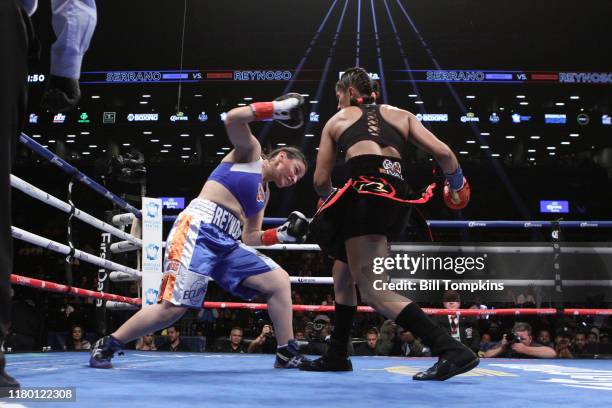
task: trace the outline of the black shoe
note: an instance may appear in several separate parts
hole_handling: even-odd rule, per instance
[[[413,380],[426,381],[432,380],[443,381],[455,376],[469,371],[479,365],[479,359],[470,349],[471,356],[466,356],[456,360],[453,362],[447,359],[440,357],[438,361],[431,367],[425,371],[417,373],[413,376]]]
[[[320,358],[301,365],[299,370],[310,371],[317,371],[321,372],[328,371],[333,371],[337,372],[346,371],[353,371],[352,363],[347,353],[339,353],[330,350]]]
[[[20,385],[17,380],[16,380],[5,372],[5,366],[6,362],[5,360],[4,353],[0,350],[0,398],[6,397],[10,395],[10,391],[18,390],[20,387]]]

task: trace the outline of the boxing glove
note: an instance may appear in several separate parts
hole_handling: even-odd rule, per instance
[[[250,105],[256,120],[265,120],[272,119],[289,128],[295,129],[301,127],[304,122],[304,97],[297,93],[290,93],[277,98],[272,102],[257,102]]]
[[[303,214],[294,210],[283,224],[277,228],[265,230],[262,236],[262,243],[265,245],[272,245],[280,243],[304,243],[308,231],[309,221]]]

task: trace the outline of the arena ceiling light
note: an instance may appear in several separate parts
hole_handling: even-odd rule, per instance
[[[161,140],[157,139],[150,139],[150,142],[155,143],[157,143]]]
[[[474,144],[476,143],[475,140],[467,140],[466,143],[469,144]]]
[[[216,152],[216,155],[225,155],[225,152],[221,151],[222,152]]]
[[[187,155],[182,155],[181,158],[184,159],[188,159],[191,157]]]
[[[189,137],[190,135],[186,133],[182,133],[184,134],[180,134],[180,137]]]
[[[229,147],[222,147],[222,149],[220,150],[227,151],[231,150],[231,148]]]
[[[555,152],[551,152],[550,151],[549,156],[554,156],[557,154]]]
[[[565,106],[565,103],[563,102],[556,102],[555,105],[558,106]]]
[[[314,137],[314,134],[312,134],[308,133],[310,134],[305,134],[304,137]]]
[[[528,153],[535,153],[536,151],[536,149],[528,149]]]
[[[142,98],[149,98],[152,96],[148,94],[144,94],[143,93]]]
[[[490,136],[490,133],[488,132],[481,132],[481,136]]]
[[[87,131],[84,131],[79,133],[82,135],[88,135],[91,133]]]
[[[214,134],[206,133],[208,134],[204,134],[204,137],[214,137]]]
[[[246,103],[238,103],[237,106],[242,106],[240,107],[245,106],[246,106]]]
[[[185,151],[189,151],[192,149],[189,147],[183,147],[182,150]]]
[[[525,99],[526,96],[524,95],[516,95],[516,98],[519,99]]]
[[[569,145],[572,143],[568,141],[563,141],[562,140],[561,145]]]
[[[204,96],[201,94],[193,94],[195,95],[193,96],[198,98]]]
[[[39,138],[42,136],[39,134],[35,134],[31,136],[34,138]]]
[[[67,140],[66,139],[66,143],[74,143],[75,141],[71,139]]]
[[[160,150],[161,153],[168,153],[169,151],[165,149]]]
[[[483,149],[489,149],[489,146],[487,145],[481,145],[480,148]]]
[[[556,147],[554,146],[547,146],[547,148],[546,146],[547,150],[556,150]]]
[[[420,100],[418,100],[413,103],[417,104],[424,104],[424,102]]]
[[[55,140],[49,140],[48,143],[52,144],[56,142]]]
[[[244,97],[243,100],[247,101],[251,101],[254,99],[251,97]]]
[[[77,136],[74,134],[68,134],[67,137],[70,138],[74,138]]]
[[[474,99],[477,98],[473,95],[466,95],[466,99]]]
[[[507,139],[515,139],[515,136],[513,135],[508,135],[504,137]]]
[[[172,147],[172,144],[164,144],[163,147]]]
[[[88,151],[84,151],[83,150],[82,155],[90,155],[90,152]]]
[[[318,104],[318,101],[314,100],[311,100],[310,103],[313,104]]]
[[[93,95],[92,94],[91,99],[100,99],[100,96],[98,95]]]
[[[139,104],[144,104],[142,105],[148,104],[148,101],[140,101]]]
[[[128,143],[123,143],[122,145],[126,147],[128,147],[132,144]]]
[[[535,140],[539,140],[540,138],[540,136],[530,136],[530,139]]]
[[[520,105],[524,106],[529,105],[529,102],[523,101],[524,102],[520,102]]]
[[[460,151],[458,152],[462,155],[466,155],[470,152],[466,151]]]
[[[572,100],[576,100],[580,99],[580,97],[576,95],[572,95],[574,96],[570,96],[571,101]]]
[[[492,155],[490,156],[495,157],[500,157],[500,154],[496,153],[492,153]]]
[[[286,146],[286,143],[277,143],[277,146]]]
[[[579,137],[579,134],[577,133],[571,133],[570,132],[569,137]]]
[[[142,133],[145,135],[150,135],[153,133],[150,131],[143,131]]]
[[[530,156],[529,161],[535,161],[535,158],[531,157]]]
[[[409,94],[408,97],[412,98],[416,98],[419,96],[416,94]]]
[[[91,144],[93,145],[88,145],[89,148],[96,148],[99,146],[95,145]]]

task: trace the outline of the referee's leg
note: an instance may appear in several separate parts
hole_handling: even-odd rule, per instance
[[[27,73],[27,58],[28,52],[26,31],[18,0],[0,0],[0,91],[0,148],[0,346],[4,341],[10,325],[11,309],[10,286],[10,276],[13,264],[13,249],[11,233],[11,201],[10,172],[17,140],[23,121],[26,97]],[[10,389],[20,386],[17,382],[5,372],[5,359],[3,354],[0,350],[0,397]]]

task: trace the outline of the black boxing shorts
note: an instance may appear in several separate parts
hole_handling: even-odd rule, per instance
[[[397,239],[408,222],[413,204],[426,203],[433,195],[434,183],[419,193],[415,193],[405,181],[402,163],[398,158],[375,155],[362,155],[350,159],[347,163],[351,177],[344,186],[329,196],[316,213],[310,225],[310,236],[320,246],[322,251],[332,258],[347,262],[345,242],[349,238],[367,235],[385,235],[389,241]]]

